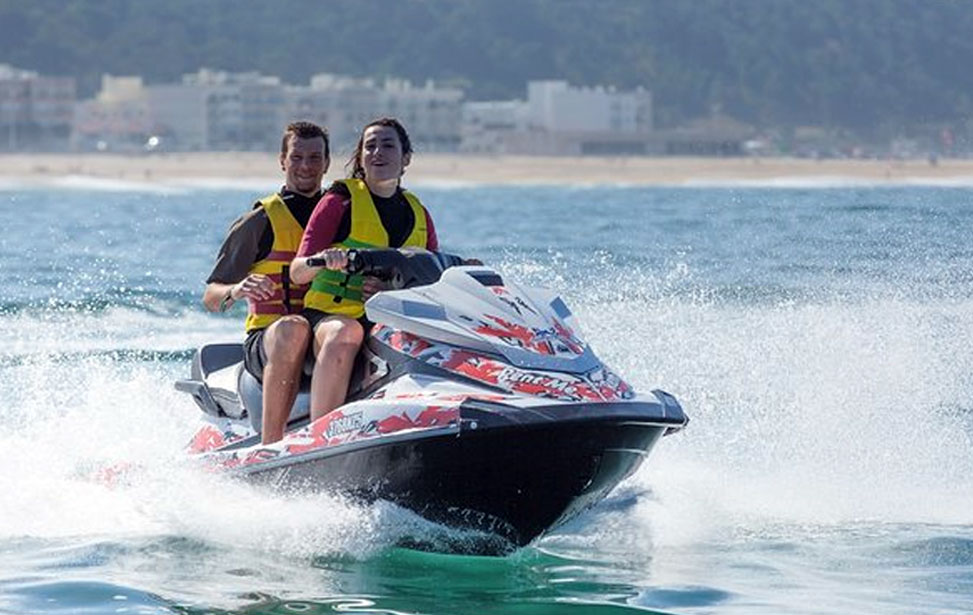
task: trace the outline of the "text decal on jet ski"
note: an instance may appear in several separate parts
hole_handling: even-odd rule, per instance
[[[440,430],[459,430],[459,405],[463,399],[452,400],[446,404],[430,403],[436,399],[417,400],[413,403],[392,401],[360,402],[360,410],[338,409],[302,429],[287,435],[276,444],[209,453],[205,457],[214,468],[230,469],[249,466],[270,461],[277,461],[291,456],[334,447],[362,440],[375,440],[407,431]],[[198,445],[192,452],[201,452],[202,445],[220,438],[212,433],[213,426],[207,426],[197,435]]]
[[[363,422],[362,412],[358,412],[350,415],[340,416],[329,422],[326,431],[326,435],[328,439],[333,438],[338,435],[354,431],[361,429]]]
[[[610,401],[633,398],[634,390],[606,367],[601,366],[590,372],[584,378],[547,372],[525,370],[479,354],[428,341],[411,334],[378,325],[373,332],[373,337],[392,348],[435,366],[511,392],[566,401]]]

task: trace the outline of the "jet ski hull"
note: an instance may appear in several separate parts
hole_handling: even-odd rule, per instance
[[[503,537],[511,548],[525,545],[544,532],[562,524],[603,498],[612,488],[635,471],[670,425],[625,419],[598,420],[478,429],[468,425],[458,434],[439,434],[375,444],[331,455],[306,455],[307,459],[294,458],[286,465],[274,468],[254,467],[246,473],[255,482],[293,489],[330,489],[367,502],[384,499],[413,511],[427,519],[460,528],[480,531]]]

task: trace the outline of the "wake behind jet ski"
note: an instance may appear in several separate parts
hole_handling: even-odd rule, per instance
[[[286,488],[333,490],[367,501],[385,499],[446,525],[488,532],[507,540],[505,549],[526,544],[602,499],[612,488],[638,468],[661,436],[684,427],[688,420],[675,398],[659,389],[641,395],[602,363],[577,333],[572,314],[561,299],[549,291],[523,288],[486,266],[461,266],[458,258],[427,251],[351,250],[348,271],[388,278],[394,290],[377,293],[366,304],[367,318],[374,324],[360,354],[345,404],[318,420],[309,423],[308,392],[302,391],[293,407],[284,439],[271,445],[260,444],[261,386],[242,366],[242,344],[214,344],[201,347],[193,358],[191,379],[177,382],[177,389],[190,393],[203,412],[204,423],[190,443],[189,452],[217,469],[260,483]]]

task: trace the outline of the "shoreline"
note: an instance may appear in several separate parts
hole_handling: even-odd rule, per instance
[[[914,185],[973,186],[973,159],[940,159],[936,165],[926,160],[819,160],[791,158],[589,157],[554,157],[502,155],[430,154],[417,153],[405,176],[405,183],[456,185],[561,185],[704,186],[737,185],[796,186],[809,185]],[[111,154],[0,154],[0,183],[20,185],[64,184],[65,180],[96,180],[150,184],[203,185],[208,183],[240,186],[274,184],[280,181],[277,156],[268,153],[222,152],[215,153]],[[334,160],[326,177],[328,181],[344,176],[343,159]]]

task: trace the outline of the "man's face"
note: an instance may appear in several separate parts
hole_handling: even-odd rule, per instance
[[[288,149],[280,158],[282,169],[286,174],[285,187],[289,190],[307,196],[312,196],[319,191],[323,177],[329,166],[329,160],[325,155],[325,143],[323,138],[319,137],[304,139],[292,134],[288,140]]]

